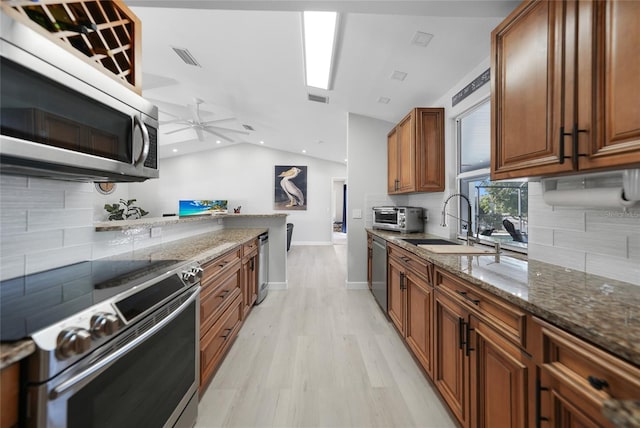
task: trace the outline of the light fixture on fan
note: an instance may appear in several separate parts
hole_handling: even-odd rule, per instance
[[[234,133],[248,135],[247,131],[223,127],[214,125],[223,122],[236,120],[235,117],[203,121],[200,114],[200,104],[205,102],[199,98],[194,98],[194,104],[188,104],[187,107],[192,119],[185,119],[165,112],[163,112],[176,118],[162,123],[163,125],[168,124],[180,124],[186,126],[163,133],[169,135],[188,130],[194,130],[200,142],[205,140],[205,132],[232,143],[234,140],[223,134],[228,133]]]

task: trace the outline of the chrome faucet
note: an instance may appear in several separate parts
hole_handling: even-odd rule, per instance
[[[447,227],[447,223],[446,221],[447,215],[451,216],[466,223],[467,223],[467,245],[471,245],[475,242],[475,238],[472,231],[472,215],[471,204],[469,200],[465,195],[458,193],[454,193],[447,198],[444,203],[442,212],[442,216],[441,227]],[[468,213],[467,220],[462,219],[446,212],[446,208],[449,200],[456,196],[458,196],[466,201],[468,206]]]

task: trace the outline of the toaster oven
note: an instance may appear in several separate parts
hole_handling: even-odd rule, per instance
[[[421,232],[424,230],[423,213],[423,208],[417,207],[387,206],[373,207],[373,228],[402,232],[402,233],[417,232]]]

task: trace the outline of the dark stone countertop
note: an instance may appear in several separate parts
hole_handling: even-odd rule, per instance
[[[419,256],[485,290],[490,292],[543,319],[635,365],[640,365],[640,286],[537,261],[526,261],[519,255],[510,256],[504,251],[500,257],[500,262],[496,264],[495,255],[440,255],[402,241],[403,238],[442,238],[425,234],[402,234],[379,230],[367,229],[367,231]]]
[[[188,261],[195,260],[201,263],[205,263],[225,253],[236,246],[246,243],[268,230],[264,228],[243,228],[241,229],[224,229],[174,241],[106,258],[102,260],[163,260],[172,259]],[[28,356],[35,351],[35,344],[29,339],[16,342],[0,344],[0,369],[1,369]]]

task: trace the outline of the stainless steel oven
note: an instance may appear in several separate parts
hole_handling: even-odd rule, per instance
[[[24,392],[25,404],[23,423],[29,427],[119,427],[192,427],[196,421],[199,380],[199,299],[201,268],[195,263],[143,263],[136,269],[129,269],[135,262],[125,262],[127,273],[121,273],[117,262],[106,262],[104,268],[96,261],[79,264],[3,283],[3,290],[12,295],[12,286],[21,283],[56,290],[56,283],[75,284],[66,291],[72,297],[53,312],[68,310],[82,300],[89,301],[86,308],[37,331],[29,333],[37,348],[36,353],[28,357]],[[22,321],[27,326],[52,309],[42,307],[25,318],[3,313],[3,322]],[[23,301],[16,295],[9,304],[18,307]],[[79,295],[82,289],[89,290],[84,297]],[[10,330],[4,329],[3,334],[10,335]],[[36,296],[34,305],[41,305]],[[18,327],[13,334],[20,334]]]

